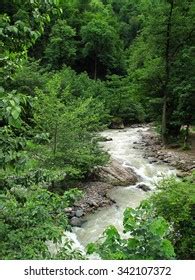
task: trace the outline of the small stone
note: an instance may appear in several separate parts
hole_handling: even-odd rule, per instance
[[[148,159],[150,164],[155,163],[158,161],[154,158],[150,157]]]
[[[65,208],[65,213],[69,213],[73,211],[73,208],[69,207],[67,208]]]
[[[84,211],[82,209],[78,209],[75,214],[77,218],[78,217],[79,218],[84,215]]]
[[[70,221],[70,223],[72,226],[81,227],[82,223],[82,220],[77,217],[72,217]]]
[[[187,176],[188,174],[189,173],[181,172],[177,172],[176,176],[179,178],[183,178]]]
[[[146,192],[151,191],[151,188],[145,184],[143,183],[141,183],[136,186],[136,187],[140,189],[141,189]]]
[[[94,201],[92,200],[87,203],[91,206],[98,207],[98,204]]]
[[[166,158],[162,160],[164,161],[162,162],[166,163],[170,163],[170,159],[168,158]]]
[[[112,141],[114,139],[110,138],[106,138],[105,142],[106,141]]]

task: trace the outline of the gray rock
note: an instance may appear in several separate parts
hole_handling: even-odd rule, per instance
[[[183,178],[189,175],[187,172],[177,172],[176,176],[179,178]]]
[[[76,210],[76,214],[75,212],[76,217],[80,218],[80,217],[84,215],[84,211],[81,209]]]
[[[108,137],[104,137],[102,136],[99,140],[99,142],[106,142],[114,140],[113,139]]]
[[[163,160],[164,158],[164,156],[160,155],[162,156],[158,156],[158,159]]]
[[[152,165],[152,163],[156,163],[157,161],[157,159],[150,157],[148,159],[150,164],[151,163]]]
[[[106,138],[105,141],[112,141],[114,139],[110,138]]]
[[[72,226],[81,227],[82,223],[82,220],[77,217],[72,217],[70,221],[70,223]]]
[[[151,188],[145,184],[143,183],[139,183],[136,187],[140,189],[141,189],[146,192],[151,191]]]
[[[170,158],[164,158],[163,161],[165,163],[170,163],[171,162]]]
[[[171,143],[173,144],[169,144],[168,147],[168,148],[173,149],[175,149],[180,148],[180,144],[176,143]]]
[[[115,129],[124,129],[125,127],[123,121],[120,117],[116,117],[111,120],[110,128]]]
[[[73,208],[71,207],[67,207],[69,208],[65,208],[65,213],[69,213],[73,211]]]
[[[193,165],[189,167],[189,170],[194,170],[195,169],[195,165]]]
[[[89,202],[88,200],[88,204],[93,207],[96,207],[97,209],[98,205],[94,200],[90,200]]]
[[[150,146],[150,143],[146,142],[147,143],[144,143],[145,148],[146,147]]]
[[[71,211],[73,212],[67,213],[69,216],[70,217],[74,217],[76,215],[76,211]]]
[[[112,161],[109,165],[101,167],[100,167],[96,170],[96,174],[97,178],[99,181],[108,183],[112,185],[125,186],[132,185],[136,183],[138,179],[138,178],[134,171],[129,167],[123,167],[118,161],[114,160],[112,160]]]

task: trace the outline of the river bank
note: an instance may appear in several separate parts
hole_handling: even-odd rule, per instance
[[[66,214],[70,217],[70,224],[73,226],[81,226],[84,221],[85,223],[85,216],[89,214],[94,213],[97,209],[105,207],[110,206],[116,203],[114,199],[109,196],[109,191],[116,186],[125,186],[134,185],[138,181],[138,177],[134,171],[129,167],[125,167],[121,165],[122,164],[115,159],[111,158],[109,162],[106,166],[96,168],[89,177],[89,181],[81,183],[76,187],[83,191],[84,195],[82,199],[74,203],[73,207],[65,209]]]
[[[93,173],[90,180],[79,185],[79,187],[84,193],[84,197],[72,207],[65,210],[69,217],[73,227],[80,227],[88,221],[88,216],[104,209],[108,209],[111,207],[118,207],[119,196],[127,195],[131,201],[131,196],[128,196],[128,190],[130,188],[135,188],[134,194],[142,197],[143,192],[153,189],[153,181],[158,180],[165,175],[177,174],[174,167],[181,166],[180,158],[173,157],[177,164],[172,163],[172,157],[170,157],[170,151],[166,151],[160,159],[159,155],[163,152],[161,151],[163,148],[153,128],[149,125],[133,125],[132,127],[121,129],[111,129],[101,133],[105,141],[101,143],[102,148],[110,154],[111,158],[111,162],[105,167],[97,168]],[[126,201],[123,206],[129,205]],[[118,193],[117,197],[112,193]],[[192,165],[188,165],[190,169]]]
[[[191,174],[195,169],[195,148],[193,147],[192,146],[192,150],[185,151],[181,148],[176,145],[170,145],[170,148],[168,147],[165,148],[162,143],[159,136],[155,131],[155,128],[151,125],[149,125],[147,131],[140,131],[141,137],[141,141],[132,143],[134,144],[133,148],[141,150],[144,152],[144,158],[145,158],[151,163],[161,163],[159,162],[165,163],[177,169],[178,170],[177,175],[179,177],[187,176]]]

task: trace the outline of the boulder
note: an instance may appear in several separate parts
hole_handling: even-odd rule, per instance
[[[76,210],[76,214],[75,212],[76,217],[80,218],[80,217],[84,215],[84,211],[81,209]]]
[[[170,163],[171,161],[169,157],[168,158],[164,158],[163,161],[165,163]]]
[[[150,164],[155,163],[158,161],[158,160],[152,157],[148,157],[148,160]]]
[[[190,175],[188,174],[190,173],[178,171],[176,174],[177,177],[179,178],[183,178]]]
[[[112,161],[109,165],[101,167],[98,167],[95,173],[96,173],[97,180],[101,182],[105,182],[110,184],[113,185],[123,186],[134,185],[138,180],[138,178],[134,171],[129,167],[124,167],[116,160],[112,160]]]
[[[67,207],[69,208],[65,208],[65,213],[70,213],[74,210],[73,209],[72,207]]]
[[[102,136],[99,140],[98,138],[99,142],[106,142],[114,140],[113,139],[108,137],[104,137]]]
[[[88,204],[92,207],[98,208],[98,205],[95,200],[91,199],[88,201]]]
[[[77,217],[72,217],[70,221],[70,224],[73,226],[77,227],[81,227],[81,226],[83,222],[82,220]]]
[[[105,140],[106,142],[114,140],[111,138],[106,138]]]
[[[146,192],[151,191],[151,188],[147,185],[143,183],[139,183],[136,187]]]
[[[171,143],[173,144],[169,144],[168,147],[170,149],[175,149],[180,148],[180,144],[176,143]]]
[[[111,122],[110,126],[109,127],[113,129],[124,129],[124,127],[125,127],[122,119],[118,117],[116,117],[112,119]]]
[[[189,167],[189,170],[193,170],[191,171],[195,170],[195,165],[193,165]]]

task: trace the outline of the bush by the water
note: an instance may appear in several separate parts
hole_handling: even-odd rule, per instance
[[[52,193],[40,186],[34,186],[28,189],[17,186],[0,195],[0,259],[8,260],[13,259],[21,260],[22,259],[54,259],[59,257],[62,259],[81,259],[83,257],[80,251],[71,248],[72,243],[67,238],[66,243],[62,244],[62,239],[64,236],[64,231],[70,228],[67,217],[64,210],[81,196],[81,192],[73,189],[64,193],[62,197],[57,194]],[[48,242],[53,243],[58,246],[59,250],[58,254],[56,255],[49,249]]]
[[[195,223],[194,219],[195,215],[195,185],[194,176],[193,176],[182,181],[173,178],[162,180],[158,185],[159,191],[146,201],[142,202],[140,207],[135,209],[127,208],[124,213],[123,226],[124,226],[125,238],[120,234],[114,226],[110,226],[104,231],[103,238],[102,237],[95,243],[88,244],[88,253],[98,253],[102,259],[174,259],[195,259],[194,251],[194,237]]]
[[[156,215],[160,215],[166,219],[172,226],[173,230],[169,237],[173,243],[177,259],[195,259],[195,240],[194,236],[195,228],[195,175],[192,176],[181,181],[179,181],[174,178],[163,180],[159,185],[159,189],[160,191],[153,195],[152,200],[156,214]]]

